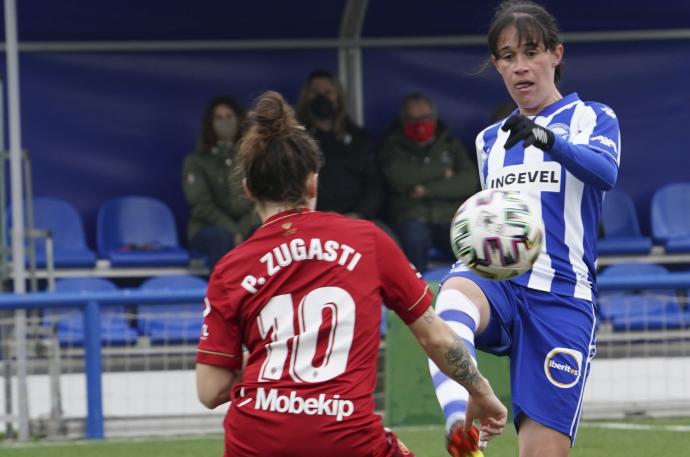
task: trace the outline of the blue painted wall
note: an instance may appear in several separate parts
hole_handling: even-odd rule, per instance
[[[266,88],[280,90],[294,103],[304,77],[314,68],[337,69],[337,54],[333,50],[314,51],[147,53],[24,53],[21,57],[21,98],[24,146],[32,153],[34,194],[62,197],[76,204],[85,219],[90,245],[94,246],[96,210],[107,198],[134,193],[159,197],[173,208],[183,240],[187,209],[180,187],[180,163],[195,144],[201,112],[209,99],[220,93],[232,94],[246,104]],[[690,93],[686,80],[690,70],[690,41],[663,41],[646,43],[580,44],[567,45],[563,93],[577,90],[582,98],[601,101],[615,108],[621,121],[623,150],[619,186],[634,196],[645,232],[648,228],[649,201],[654,190],[668,182],[690,180],[690,160],[685,148],[690,116]],[[476,74],[485,56],[484,47],[466,48],[369,49],[364,51],[364,86],[366,126],[378,137],[397,114],[400,96],[411,90],[425,90],[438,101],[441,116],[469,148],[476,134],[486,124],[492,110],[508,97],[498,75],[491,68]]]

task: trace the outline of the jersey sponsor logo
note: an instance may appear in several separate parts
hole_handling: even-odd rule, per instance
[[[590,138],[590,141],[596,141],[614,150],[614,152],[618,153],[616,143],[611,139],[602,135],[601,135]]]
[[[544,192],[559,192],[561,187],[561,165],[556,162],[544,162],[540,163],[535,163],[506,166],[489,172],[486,182],[489,188],[504,188],[514,190],[532,190]]]
[[[560,347],[555,347],[547,354],[544,364],[544,369],[547,379],[555,386],[563,389],[570,388],[576,385],[580,379],[582,362],[583,357],[581,352],[573,349]]]
[[[272,388],[267,390],[259,386],[256,391],[255,409],[280,413],[314,415],[335,417],[336,421],[341,421],[353,414],[355,409],[352,401],[340,398],[340,395],[336,394],[329,398],[323,393],[318,395],[318,397],[305,398],[298,395],[296,391],[291,391],[289,395],[280,395],[278,389]]]

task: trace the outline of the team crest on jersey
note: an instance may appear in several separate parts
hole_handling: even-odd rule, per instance
[[[577,384],[581,376],[582,362],[583,357],[581,352],[570,348],[556,347],[551,350],[547,355],[545,359],[544,366],[545,375],[550,382],[557,387],[564,389],[571,388]]]
[[[569,126],[563,123],[556,123],[548,126],[548,127],[554,134],[559,136],[563,138],[564,139],[568,139],[570,131],[570,130]]]

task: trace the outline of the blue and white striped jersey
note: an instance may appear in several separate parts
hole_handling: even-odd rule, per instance
[[[600,103],[581,101],[575,92],[549,106],[532,119],[538,124],[547,127],[555,133],[556,138],[553,148],[547,153],[533,146],[523,148],[521,141],[506,152],[504,145],[510,133],[500,130],[504,120],[490,126],[478,134],[476,141],[480,178],[483,188],[508,188],[518,190],[541,216],[545,227],[545,238],[542,251],[531,271],[514,279],[516,283],[535,289],[589,300],[593,299],[597,237],[599,220],[604,193],[615,185],[620,159],[620,137],[618,121],[612,109]]]

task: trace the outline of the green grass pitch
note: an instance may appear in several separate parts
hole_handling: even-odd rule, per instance
[[[640,420],[619,422],[639,429],[627,430],[602,428],[596,423],[583,424],[579,432],[577,442],[571,457],[615,457],[684,456],[690,455],[690,419],[672,419]],[[0,455],[4,457],[193,457],[201,456],[220,457],[222,453],[222,435],[200,437],[135,440],[107,440],[96,443],[85,442],[35,443],[24,445],[0,444]],[[446,457],[441,426],[416,426],[412,427],[397,427],[396,431],[404,442],[420,457]],[[517,437],[511,426],[504,435],[491,442],[485,457],[517,456]]]

